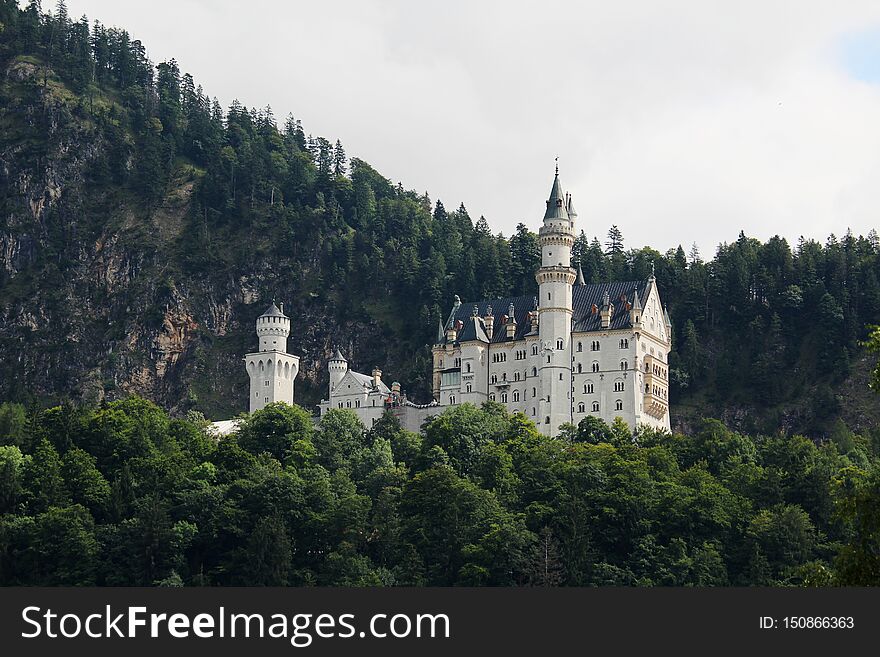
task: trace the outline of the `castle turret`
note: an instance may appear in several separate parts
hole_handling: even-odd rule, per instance
[[[642,314],[642,308],[639,291],[637,289],[634,293],[634,300],[630,310],[630,322],[633,327],[637,329],[641,328]]]
[[[259,338],[259,351],[286,351],[288,337],[290,333],[290,319],[273,303],[256,321],[256,331]]]
[[[539,426],[543,434],[555,436],[561,424],[571,421],[571,364],[570,345],[572,318],[572,287],[576,279],[576,272],[571,267],[571,250],[574,243],[574,212],[571,197],[564,195],[557,168],[550,195],[547,201],[543,224],[539,231],[542,265],[535,276],[539,286],[539,334],[542,345],[540,375],[542,395]]]
[[[269,308],[256,319],[256,331],[259,341],[259,351],[247,354],[244,359],[250,380],[249,408],[251,413],[264,408],[267,404],[278,402],[293,403],[294,380],[298,373],[300,357],[287,353],[287,340],[290,333],[290,320],[277,305],[273,302]]]
[[[348,369],[348,362],[337,348],[328,363],[328,368],[330,380],[329,387],[331,396],[336,387],[345,375]]]

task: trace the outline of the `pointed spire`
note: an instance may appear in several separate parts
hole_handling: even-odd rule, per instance
[[[347,362],[347,361],[341,353],[338,347],[335,350],[333,355],[330,360],[333,361],[340,361]]]
[[[577,274],[576,285],[581,286],[586,285],[584,277],[581,266],[580,259],[578,262]]]
[[[577,217],[577,213],[573,205],[573,199],[571,194],[567,194],[566,205],[566,209],[568,213],[571,218]]]
[[[443,324],[441,320],[438,320],[438,326],[437,343],[439,344],[443,342],[445,337]]]
[[[557,161],[556,172],[549,199],[547,201],[547,206],[543,220],[552,219],[569,219],[566,207],[566,199],[559,179],[558,168],[558,159]]]
[[[634,293],[634,296],[633,309],[637,310],[641,310],[642,306],[641,307],[640,295],[638,289],[636,289]]]
[[[655,264],[653,260],[650,262],[651,272],[649,279],[651,280],[655,280]]]

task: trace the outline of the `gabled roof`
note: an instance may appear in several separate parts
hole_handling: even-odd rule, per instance
[[[625,281],[621,282],[591,284],[583,286],[577,286],[573,288],[573,332],[601,331],[600,317],[599,313],[593,314],[592,309],[593,303],[600,309],[606,292],[613,307],[609,330],[623,329],[631,326],[629,311],[626,307],[626,303],[634,304],[637,293],[642,306],[647,299],[649,289],[649,281]],[[625,296],[626,301],[621,300],[621,296]]]
[[[373,378],[367,375],[350,370],[349,370],[336,386],[335,390],[341,391],[343,383],[345,383],[347,379],[351,378],[355,384],[361,386],[362,389],[373,389]],[[386,384],[380,380],[378,390],[383,393],[390,393],[390,390]]]
[[[463,321],[463,326],[457,337],[457,343],[478,340],[488,341],[483,331],[481,338],[476,327],[484,328],[482,319],[486,316],[488,306],[492,306],[494,318],[492,344],[524,339],[531,331],[531,323],[528,318],[529,311],[534,308],[534,297],[529,295],[475,302],[461,303],[451,319]],[[606,292],[613,307],[609,330],[625,329],[631,326],[630,315],[625,303],[633,304],[637,293],[642,306],[646,301],[650,280],[597,283],[573,286],[573,307],[572,332],[601,331],[599,312],[592,314],[592,305],[600,307]],[[513,338],[508,338],[506,328],[500,319],[512,302],[514,306],[517,328]],[[473,317],[472,308],[477,307],[478,317]],[[620,299],[625,295],[626,301]]]

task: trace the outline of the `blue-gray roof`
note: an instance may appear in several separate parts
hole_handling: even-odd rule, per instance
[[[276,305],[274,301],[270,306],[261,316],[275,316],[286,317]]]
[[[599,313],[591,313],[594,303],[599,309],[606,291],[614,307],[609,328],[611,330],[623,329],[631,326],[630,317],[625,303],[633,304],[638,293],[642,306],[646,300],[649,280],[590,284],[573,286],[573,332],[585,332],[601,330]],[[528,313],[534,308],[534,296],[522,296],[463,303],[458,308],[453,317],[453,321],[462,321],[463,326],[457,338],[458,343],[474,340],[487,340],[482,329],[488,306],[492,306],[494,319],[492,343],[509,342],[506,328],[501,318],[511,303],[514,305],[514,314],[517,326],[513,340],[523,340],[531,331],[531,324],[528,319]],[[474,322],[473,311],[475,305],[478,310],[478,316]]]
[[[568,220],[569,216],[567,211],[565,195],[562,188],[558,173],[555,176],[549,199],[548,198],[544,219],[564,219]]]

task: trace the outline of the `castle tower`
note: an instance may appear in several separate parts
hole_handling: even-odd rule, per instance
[[[572,290],[577,274],[571,267],[571,250],[574,243],[574,221],[576,214],[571,198],[564,194],[559,178],[558,165],[539,236],[541,248],[542,264],[536,275],[539,286],[539,336],[541,344],[541,366],[539,371],[541,390],[539,428],[545,435],[556,436],[560,425],[571,421],[571,389],[572,385],[571,364]]]
[[[333,391],[348,371],[348,363],[337,347],[332,357],[328,362],[329,380],[329,394],[328,399],[332,398]]]
[[[273,303],[256,321],[256,332],[259,339],[259,351],[247,354],[244,359],[250,380],[249,408],[251,413],[264,408],[267,404],[278,402],[293,403],[293,395],[294,381],[298,373],[300,357],[287,353],[287,341],[290,331],[290,320],[283,312],[283,304],[279,308]]]

